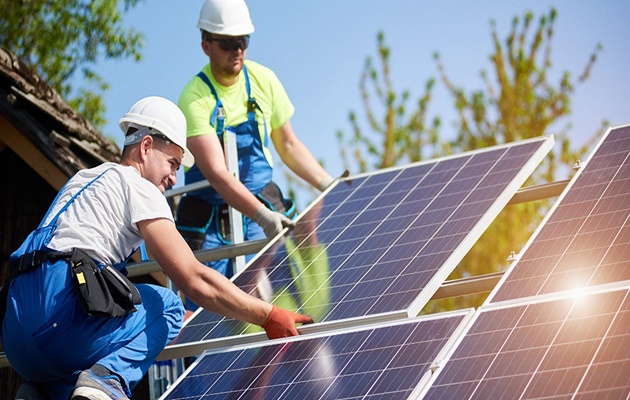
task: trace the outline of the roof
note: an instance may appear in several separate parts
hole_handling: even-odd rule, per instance
[[[119,161],[121,150],[116,144],[108,140],[84,117],[71,108],[56,91],[45,82],[12,53],[4,49],[0,49],[0,127],[0,140],[6,143],[30,165],[37,161],[30,158],[39,157],[38,151],[67,178],[79,170],[97,165],[106,161]],[[27,151],[34,148],[37,152]],[[55,188],[59,185],[51,183]]]

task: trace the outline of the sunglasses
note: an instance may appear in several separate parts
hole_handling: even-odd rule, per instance
[[[250,37],[249,34],[245,36],[234,37],[226,38],[206,38],[205,40],[210,42],[213,41],[218,42],[219,48],[225,51],[236,51],[239,49],[246,50],[248,46]]]

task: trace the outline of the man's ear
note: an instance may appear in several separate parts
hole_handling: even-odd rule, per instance
[[[151,135],[147,135],[142,138],[142,139],[140,143],[140,155],[143,160],[146,156],[149,150],[153,147],[153,143],[154,139]]]
[[[210,42],[205,40],[201,40],[201,45],[202,49],[207,56],[210,57]]]

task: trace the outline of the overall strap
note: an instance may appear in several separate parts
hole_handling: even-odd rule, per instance
[[[243,69],[245,80],[246,88],[248,99],[248,121],[256,121],[255,114],[255,110],[258,109],[263,117],[264,137],[264,147],[268,149],[268,141],[269,137],[267,129],[265,116],[260,107],[257,103],[255,99],[251,95],[251,89],[250,82],[246,66],[243,64]]]
[[[243,64],[243,69],[245,80],[246,91],[248,98],[248,108],[247,106],[248,121],[255,121],[255,111],[257,104],[255,100],[251,95],[251,87],[249,78],[246,66]]]
[[[203,71],[200,71],[197,75],[210,89],[216,101],[215,107],[210,117],[210,125],[214,127],[217,134],[222,134],[225,122],[225,117],[222,103],[214,87],[209,79]],[[246,65],[243,65],[243,71],[245,79],[246,92],[248,97],[247,111],[248,117],[248,121],[256,121],[255,110],[258,109],[263,117],[264,135],[264,146],[268,148],[268,139],[269,137],[267,129],[265,116],[261,109],[255,100],[251,95],[251,86]],[[215,119],[217,122],[216,127],[214,123]]]
[[[17,267],[12,274],[11,279],[22,273],[27,272],[40,266],[42,262],[47,260],[54,261],[64,258],[69,258],[72,252],[51,252],[40,248],[27,253],[21,254],[18,260],[14,261]],[[111,168],[108,168],[93,179],[74,194],[63,206],[52,219],[48,225],[44,226],[44,222],[51,211],[54,207],[61,193],[67,184],[60,190],[51,206],[36,231],[32,232],[27,239],[27,241],[31,239],[32,235],[39,229],[56,229],[56,223],[59,217],[82,192]],[[22,246],[27,242],[25,241]]]
[[[48,225],[55,224],[59,217],[82,192],[94,182],[111,169],[112,168],[108,168],[100,174],[85,185],[70,198],[66,203],[58,212],[49,223]],[[42,226],[48,214],[52,209],[61,192],[61,189],[46,215],[42,220],[38,228]]]
[[[43,227],[44,222],[47,218],[56,204],[61,194],[67,185],[69,181],[70,180],[68,180],[57,193],[49,208],[44,216],[40,222],[40,223],[37,228],[38,229]],[[58,214],[54,219],[55,221],[58,217]]]
[[[212,113],[209,121],[211,126],[215,127],[215,131],[219,134],[223,132],[225,119],[224,112],[222,104],[214,87],[207,76],[201,70],[197,75],[210,89],[216,101],[215,107]],[[215,119],[217,121],[217,125],[213,124]]]

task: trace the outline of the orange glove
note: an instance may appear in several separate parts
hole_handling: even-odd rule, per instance
[[[269,339],[273,339],[294,336],[299,334],[296,328],[295,324],[298,323],[306,324],[314,322],[311,316],[295,313],[285,309],[273,305],[273,307],[262,327],[265,331]]]

